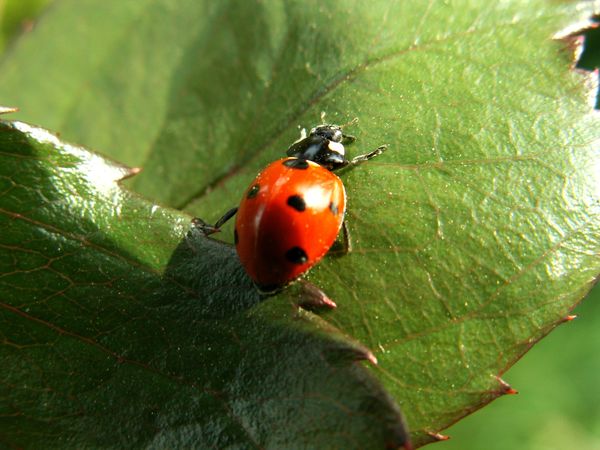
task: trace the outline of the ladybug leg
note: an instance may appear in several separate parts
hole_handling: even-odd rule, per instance
[[[352,251],[352,245],[349,231],[345,220],[342,223],[341,232],[336,239],[329,252],[332,256],[337,257],[344,256]]]
[[[387,145],[383,145],[366,154],[359,155],[351,159],[348,163],[349,166],[355,166],[362,163],[367,161],[383,153],[387,149]]]
[[[308,309],[322,308],[325,307],[332,309],[337,307],[336,303],[327,296],[323,291],[313,284],[305,280],[302,279],[298,281],[299,289],[297,305],[303,308]]]
[[[228,211],[216,222],[214,226],[218,229],[223,225],[237,213],[238,209],[238,207],[234,207]]]
[[[347,134],[343,134],[342,137],[342,142],[340,142],[344,145],[349,145],[355,142],[356,141],[356,137],[352,135]]]
[[[230,219],[237,213],[238,207],[235,207],[226,212],[214,225],[209,224],[200,218],[196,218],[192,219],[192,224],[200,231],[206,236],[220,231],[220,228]]]
[[[343,254],[347,254],[351,252],[352,250],[352,245],[350,237],[349,229],[348,229],[346,221],[344,220],[342,224],[342,239],[343,237],[342,244],[342,248]]]

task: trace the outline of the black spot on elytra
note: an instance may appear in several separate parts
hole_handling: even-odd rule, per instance
[[[300,212],[304,211],[306,208],[306,204],[304,200],[301,196],[297,195],[293,195],[289,197],[288,196],[287,204],[296,210]]]
[[[237,233],[237,228],[234,228],[234,241],[235,245],[237,245],[239,241],[238,232]]]
[[[255,197],[258,193],[260,189],[260,186],[258,185],[253,185],[249,190],[247,194],[247,199],[251,199]]]
[[[303,264],[308,261],[308,257],[306,253],[302,248],[298,247],[293,247],[287,251],[285,255],[286,259],[291,262],[295,264]]]
[[[288,159],[283,162],[283,165],[287,166],[288,167],[296,169],[306,169],[310,166],[309,165],[307,161],[302,159]]]
[[[337,204],[333,203],[335,202],[330,202],[329,207],[330,211],[332,212],[334,216],[337,216],[339,212]]]

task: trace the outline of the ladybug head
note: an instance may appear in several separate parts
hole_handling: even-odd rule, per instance
[[[330,124],[324,124],[311,129],[309,135],[304,134],[300,139],[292,144],[287,151],[287,155],[293,157],[313,161],[332,171],[348,165],[348,161],[345,156],[345,149],[344,144],[351,144],[355,139],[354,137],[343,133],[341,126]]]
[[[310,135],[320,136],[334,142],[338,142],[341,143],[344,135],[340,126],[336,125],[325,124],[313,128],[310,132]]]

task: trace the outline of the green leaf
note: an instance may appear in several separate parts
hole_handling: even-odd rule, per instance
[[[397,408],[375,380],[356,360],[365,359],[365,350],[308,312],[296,311],[283,301],[261,302],[231,249],[190,231],[189,218],[140,199],[119,187],[116,181],[129,174],[129,170],[79,148],[64,144],[46,131],[20,123],[1,122],[0,127],[0,263],[3,267],[0,282],[1,364],[3,368],[1,429],[3,443],[12,447],[49,447],[72,448],[107,447],[198,448],[287,448],[292,447],[369,448],[398,447],[406,435]]]
[[[388,153],[344,176],[349,198],[348,222],[354,250],[348,257],[329,257],[309,275],[340,307],[322,318],[373,349],[381,363],[373,372],[403,408],[417,444],[509,389],[498,377],[535,342],[556,326],[585,294],[599,271],[598,143],[600,126],[591,106],[596,77],[573,71],[575,40],[551,38],[600,10],[597,2],[576,3],[515,0],[490,4],[466,1],[396,2],[172,1],[86,2],[60,1],[1,64],[0,97],[4,103],[21,107],[24,118],[58,129],[70,139],[104,151],[122,161],[145,168],[130,184],[141,194],[212,220],[239,201],[240,194],[261,167],[279,156],[298,135],[298,126],[311,127],[325,110],[329,122],[345,123],[358,116],[359,122],[347,130],[359,138],[350,150],[355,154],[389,143]]]

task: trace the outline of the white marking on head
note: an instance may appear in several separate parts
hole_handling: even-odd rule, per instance
[[[329,150],[330,150],[339,154],[343,156],[345,155],[345,149],[343,144],[339,142],[329,141],[328,146]]]
[[[300,133],[300,138],[293,142],[292,145],[298,143],[303,140],[306,139],[307,135],[306,129],[305,128],[301,128]]]

